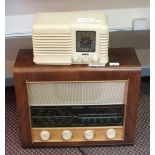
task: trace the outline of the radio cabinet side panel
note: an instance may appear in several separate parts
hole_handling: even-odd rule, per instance
[[[128,90],[126,110],[125,123],[125,137],[124,141],[127,143],[135,144],[134,143],[134,141],[136,129],[137,113],[138,102],[138,98],[140,94],[140,88],[141,74],[140,70],[136,70],[138,71],[134,71],[130,74],[132,75],[130,79],[129,80]]]
[[[30,112],[28,102],[27,90],[26,85],[26,81],[23,73],[18,72],[14,71],[14,79],[15,89],[16,99],[16,103],[17,113],[19,121],[21,140],[22,147],[28,147],[30,146],[32,142],[31,127],[30,120],[31,120],[30,116]]]

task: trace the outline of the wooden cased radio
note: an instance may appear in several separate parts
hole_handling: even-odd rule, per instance
[[[19,119],[22,147],[40,147],[63,146],[75,146],[98,145],[108,145],[133,144],[134,140],[136,123],[137,107],[138,97],[140,89],[140,77],[141,79],[140,65],[136,55],[132,48],[113,48],[109,50],[109,63],[115,64],[115,62],[119,63],[119,66],[114,66],[107,64],[104,68],[103,66],[97,67],[91,67],[87,65],[52,65],[54,66],[46,65],[37,65],[33,63],[33,51],[27,49],[19,51],[14,68],[14,74],[17,108]]]

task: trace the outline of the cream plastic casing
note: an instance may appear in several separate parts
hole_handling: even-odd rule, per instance
[[[33,24],[32,29],[33,51],[33,55],[34,55],[33,59],[34,63],[39,64],[49,64],[53,65],[54,64],[61,65],[82,64],[86,64],[94,66],[104,66],[108,61],[108,48],[109,38],[108,23],[107,16],[101,12],[89,11],[85,11],[81,12],[73,12],[45,13],[39,13],[36,17]],[[95,46],[95,52],[76,52],[76,31],[95,31],[96,35]]]

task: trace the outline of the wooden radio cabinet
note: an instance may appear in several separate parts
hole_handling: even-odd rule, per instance
[[[86,65],[73,65],[69,66],[65,65],[37,65],[33,63],[33,53],[32,49],[23,49],[19,51],[14,67],[14,75],[16,98],[20,129],[22,146],[25,147],[41,147],[64,146],[76,146],[99,145],[110,145],[133,144],[135,135],[136,120],[137,114],[137,105],[140,88],[141,71],[140,64],[134,51],[132,48],[111,48],[109,51],[109,63],[104,67],[99,66],[97,67],[89,67]],[[112,62],[112,66],[108,64]]]

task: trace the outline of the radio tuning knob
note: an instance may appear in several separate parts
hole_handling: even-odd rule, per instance
[[[108,139],[112,139],[116,137],[116,130],[114,129],[109,129],[106,131],[106,135]]]
[[[88,57],[86,56],[85,58],[85,56],[82,58],[82,62],[87,63],[88,61]]]
[[[62,136],[64,140],[70,140],[72,137],[72,132],[69,130],[65,130],[62,132]]]
[[[98,57],[97,56],[93,56],[92,58],[92,62],[95,62],[93,63],[98,62]]]
[[[94,131],[90,130],[86,130],[84,133],[84,135],[85,139],[90,140],[94,138]]]
[[[76,55],[75,54],[72,58],[73,62],[79,62],[80,60],[80,58]]]
[[[45,141],[49,140],[50,136],[50,132],[48,131],[44,131],[46,130],[40,132],[40,136],[41,140]]]

